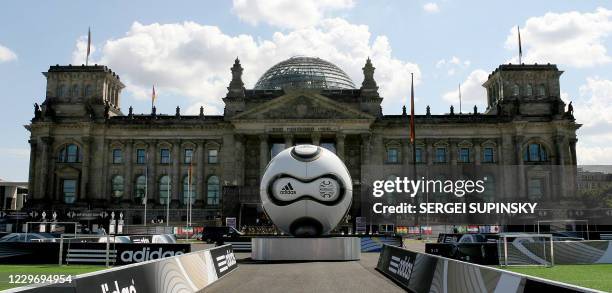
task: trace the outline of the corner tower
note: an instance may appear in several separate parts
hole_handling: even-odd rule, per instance
[[[521,65],[508,64],[506,65],[501,65],[490,74],[487,81],[482,85],[486,88],[487,94],[487,114],[495,114],[503,116],[557,116],[563,114],[565,109],[565,103],[561,100],[560,93],[559,79],[563,72],[559,70],[556,65],[552,64],[541,65],[535,64],[531,65],[519,64]]]
[[[79,118],[94,119],[107,118],[111,116],[122,115],[120,108],[120,95],[121,91],[125,86],[120,80],[119,76],[105,66],[96,64],[92,66],[74,66],[70,65],[66,66],[55,65],[50,67],[48,71],[42,73],[47,79],[46,96],[41,108],[38,117],[44,120],[52,120],[56,118]]]

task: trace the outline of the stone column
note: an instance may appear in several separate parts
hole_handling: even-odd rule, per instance
[[[135,200],[134,196],[133,187],[134,178],[133,173],[133,164],[136,162],[133,159],[133,140],[130,139],[125,142],[125,154],[124,158],[125,170],[124,179],[125,177],[125,194],[124,199],[128,200],[133,201]]]
[[[369,133],[362,133],[361,135],[362,149],[361,153],[362,155],[361,162],[362,160],[362,174],[364,174],[363,166],[365,166],[371,164],[371,134]]]
[[[49,201],[53,200],[53,191],[49,183],[48,184],[49,178],[49,163],[51,155],[50,154],[52,149],[53,137],[41,137],[42,143],[42,156],[41,154],[42,159],[40,169],[41,174],[40,175],[40,181],[39,190],[40,194],[44,194],[44,198]]]
[[[481,141],[479,140],[475,140],[474,143],[474,161],[475,165],[481,165],[481,152],[482,154],[481,147]]]
[[[200,206],[203,205],[203,201],[205,190],[204,185],[205,161],[206,157],[204,148],[206,141],[202,140],[202,141],[197,142],[197,149],[195,158],[196,168],[197,169],[196,174],[196,181],[197,179],[196,188],[197,196],[196,201],[196,205]]]
[[[318,132],[314,132],[311,134],[312,144],[318,146],[320,145],[321,134]]]
[[[83,144],[82,157],[82,164],[81,175],[80,190],[78,199],[81,199],[87,201],[91,199],[89,192],[89,174],[91,155],[91,147],[92,137],[82,137],[81,139]]]
[[[517,163],[518,189],[519,198],[524,198],[528,197],[527,190],[527,186],[525,169],[521,150],[524,139],[524,136],[519,135],[515,137],[515,149],[516,157],[515,159]]]
[[[260,178],[262,177],[266,167],[270,159],[269,158],[270,154],[270,150],[268,142],[268,135],[266,134],[261,134],[260,136],[259,134],[260,146]]]
[[[172,166],[171,185],[172,199],[171,204],[179,204],[180,202],[179,195],[181,194],[182,184],[182,178],[180,170],[181,158],[181,153],[182,149],[180,140],[173,140],[172,143]]]
[[[435,155],[433,147],[433,142],[432,142],[428,140],[425,141],[426,145],[426,154],[424,154],[423,158],[425,158],[425,163],[428,165],[433,165],[434,159],[435,159]]]
[[[566,137],[562,135],[557,135],[559,136],[555,136],[555,142],[557,155],[556,162],[557,166],[553,165],[553,169],[556,168],[558,169],[556,178],[552,178],[553,182],[553,190],[557,189],[551,196],[558,194],[562,198],[566,197],[567,193],[567,189],[568,183],[566,182],[565,163],[565,151],[568,145]]]
[[[345,139],[346,135],[342,132],[337,132],[336,135],[336,151],[339,158],[343,160],[345,159]]]
[[[457,145],[458,141],[451,139],[449,142],[449,154],[448,154],[451,166],[452,165],[457,165],[458,157],[458,147]]]
[[[284,135],[285,143],[285,149],[289,148],[293,146],[293,135],[291,134],[286,134]]]
[[[152,140],[148,145],[146,157],[146,163],[148,167],[147,184],[147,193],[148,201],[151,201],[157,204],[159,202],[157,178],[157,156],[158,158],[157,150],[158,148],[156,140]]]
[[[232,179],[232,184],[239,186],[244,185],[244,178],[245,170],[244,166],[245,158],[244,159],[245,153],[245,143],[246,137],[242,134],[236,134],[234,139],[235,143],[235,177],[233,181]]]
[[[570,151],[571,161],[572,166],[573,165],[577,165],[577,161],[576,150],[577,139],[575,138],[573,138],[569,140]]]
[[[37,140],[33,138],[27,141],[30,143],[30,156],[29,167],[28,194],[30,198],[36,199],[40,199],[41,197],[37,190],[36,183],[36,174],[35,169],[36,171],[37,151],[37,144],[38,146]]]

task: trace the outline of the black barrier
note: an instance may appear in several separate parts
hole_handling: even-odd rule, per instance
[[[5,264],[57,264],[59,260],[59,243],[35,242],[0,242],[0,263]]]
[[[384,245],[378,261],[376,269],[410,292],[422,293],[431,292],[514,292],[518,293],[529,292],[600,292],[598,291],[553,281],[546,280],[479,265],[464,262],[437,256],[415,252],[393,246]]]
[[[473,263],[485,265],[499,265],[498,247],[497,243],[426,243],[425,250],[426,253],[432,254]]]
[[[60,244],[56,242],[0,242],[0,263],[7,264],[59,264],[59,250]],[[110,250],[116,250],[117,257],[114,265],[123,265],[179,255],[189,253],[191,248],[191,244],[174,244],[160,243],[156,244],[146,243],[110,243]],[[69,254],[69,250],[84,250],[97,251],[103,254],[106,250],[106,243],[90,242],[77,242],[69,243],[66,240],[63,246],[63,262],[76,263],[80,261],[70,261]],[[78,252],[82,254],[85,252]]]
[[[91,293],[95,292],[108,293],[136,293],[140,292],[153,293],[178,292],[198,292],[228,273],[236,269],[237,265],[231,245],[223,246],[167,258],[138,263],[78,276],[74,279],[70,285],[59,287],[55,283],[31,288],[18,288],[8,292],[24,292],[31,293],[36,292]],[[218,268],[226,267],[220,274]],[[218,260],[220,256],[224,256],[223,260]],[[227,261],[224,266],[223,261]]]

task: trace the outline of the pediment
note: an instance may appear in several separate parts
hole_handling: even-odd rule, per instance
[[[302,92],[292,92],[257,106],[233,117],[231,120],[271,120],[312,119],[359,119],[372,120],[376,118],[371,115],[352,108],[344,104],[335,101],[317,93],[304,91]]]

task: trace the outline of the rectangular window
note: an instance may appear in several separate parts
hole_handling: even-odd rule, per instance
[[[397,148],[389,148],[387,151],[387,163],[399,163],[399,152]]]
[[[64,200],[64,202],[70,204],[70,203],[74,203],[76,197],[76,193],[77,181],[73,179],[64,179],[62,182],[62,188]]]
[[[321,147],[326,149],[334,153],[336,153],[336,150],[335,143],[331,142],[324,142],[320,144]]]
[[[137,149],[136,152],[136,163],[139,164],[145,164],[146,162],[146,156],[145,149]]]
[[[214,164],[218,163],[218,150],[216,149],[210,149],[212,150],[208,150],[208,163],[210,164]]]
[[[270,158],[273,158],[286,148],[284,143],[273,143],[270,152]]]
[[[184,163],[186,164],[190,164],[192,162],[193,156],[193,149],[185,149],[184,152]]]
[[[163,164],[169,164],[170,162],[170,150],[168,149],[161,149],[160,152],[160,163]]]
[[[422,148],[416,148],[415,150],[416,152],[416,156],[415,154],[416,159],[416,163],[422,163],[424,162],[423,157],[423,152]]]
[[[459,151],[459,161],[463,163],[469,163],[470,161],[470,149],[468,148],[460,148]]]
[[[542,179],[530,179],[528,183],[528,195],[530,199],[540,199],[543,197],[544,193],[543,188],[543,184]]]
[[[483,157],[483,162],[486,163],[493,163],[494,161],[494,155],[493,148],[489,147],[485,147],[487,148],[484,148]]]
[[[446,156],[446,148],[437,148],[436,151],[436,162],[441,163],[443,163],[447,161]]]
[[[113,164],[118,164],[122,163],[122,150],[120,149],[113,149],[112,154],[112,160]]]

